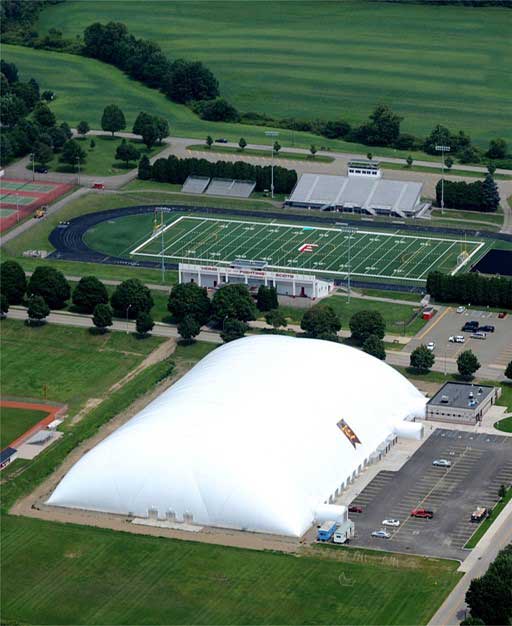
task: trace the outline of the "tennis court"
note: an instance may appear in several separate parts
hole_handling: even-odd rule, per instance
[[[16,191],[19,190],[33,192],[42,192],[46,193],[55,189],[56,185],[49,184],[29,183],[22,181],[6,180],[1,183],[2,190]]]
[[[132,250],[131,255],[179,261],[227,265],[236,259],[265,260],[270,268],[319,273],[335,276],[345,276],[349,273],[353,276],[391,279],[423,282],[433,269],[454,273],[474,259],[485,245],[481,242],[451,239],[443,237],[426,237],[395,232],[382,232],[331,227],[315,227],[264,222],[243,221],[191,216],[181,216],[169,224],[158,229],[147,239]]]

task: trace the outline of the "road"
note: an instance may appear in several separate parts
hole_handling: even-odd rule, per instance
[[[164,140],[165,148],[151,159],[151,161],[173,154],[180,158],[192,157],[203,158],[210,161],[216,161],[220,159],[227,161],[244,161],[254,164],[269,163],[271,155],[271,146],[264,144],[248,144],[247,149],[267,150],[269,156],[252,156],[241,153],[229,154],[222,154],[206,149],[198,152],[187,150],[188,145],[202,143],[196,138],[169,137]],[[341,174],[346,171],[348,160],[367,157],[362,154],[335,152],[318,152],[318,155],[331,157],[335,160],[329,164],[311,160],[304,161],[281,158],[275,160],[279,165],[295,169],[299,175],[305,172],[331,174]],[[402,170],[385,171],[383,176],[396,179],[417,181],[424,183],[424,194],[434,198],[436,184],[439,179],[438,162],[415,160],[415,165],[432,169],[433,173]],[[116,190],[136,178],[138,170],[134,169],[124,174],[113,176],[100,176],[80,175],[80,184],[89,187],[95,182],[102,182],[107,189]],[[504,213],[504,224],[501,232],[512,233],[512,208],[508,205],[507,198],[512,195],[512,181],[497,181]],[[27,157],[5,168],[7,177],[32,179],[32,172],[26,169],[30,159]],[[36,174],[36,179],[45,180],[50,178],[59,182],[77,183],[77,174],[53,173],[46,175]],[[398,164],[404,164],[403,158],[375,156],[375,158],[383,162]],[[309,154],[307,150],[299,148],[285,147],[286,153]],[[468,171],[484,173],[487,168],[480,166],[463,166]],[[120,132],[116,136],[132,139],[140,137],[132,133]],[[472,182],[476,179],[470,177],[452,176],[447,174],[446,177]],[[90,130],[89,135],[110,135],[107,131]],[[510,170],[497,169],[497,173],[510,175]],[[228,147],[239,148],[236,143],[222,144]]]
[[[92,327],[91,316],[67,312],[60,312],[54,311],[46,318],[46,322],[85,328]],[[393,366],[408,367],[410,363],[410,354],[402,351],[386,350],[386,362]],[[179,338],[176,326],[156,321],[152,332],[155,336]],[[479,377],[491,380],[504,380],[504,368],[482,366],[478,372]],[[448,358],[435,363],[431,370],[448,373],[457,373],[457,367],[455,359]],[[204,329],[195,339],[216,344],[223,343],[218,331]],[[135,332],[135,321],[115,320],[111,328],[113,330],[129,332]],[[27,320],[26,307],[13,306],[9,309],[8,318],[23,320]],[[395,341],[402,345],[408,342],[410,337],[385,336],[386,341]],[[265,323],[260,321],[249,323],[252,328],[262,328],[267,327]],[[350,333],[346,331],[340,331],[339,337],[348,337]],[[299,326],[290,325],[288,329],[299,331]]]
[[[512,542],[512,500],[507,505],[484,536],[461,565],[459,571],[464,572],[464,576],[450,594],[431,620],[428,626],[448,626],[457,625],[466,617],[467,607],[465,600],[465,594],[472,580],[483,575],[500,550]]]

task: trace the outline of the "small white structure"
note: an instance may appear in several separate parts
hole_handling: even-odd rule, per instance
[[[258,269],[238,267],[204,265],[179,263],[179,283],[194,282],[201,286],[213,289],[219,288],[226,284],[237,283],[246,284],[250,290],[257,290],[262,285],[275,288],[278,294],[293,297],[307,297],[313,299],[323,298],[329,295],[335,284],[331,281],[321,280],[313,275],[294,274],[282,271],[269,271],[265,269]]]
[[[348,176],[363,176],[375,178],[382,178],[382,171],[380,168],[380,162],[361,159],[362,160],[355,160],[349,161],[347,168]]]
[[[397,421],[424,417],[426,398],[401,374],[386,363],[352,347],[327,341],[270,335],[248,337],[225,344],[211,352],[176,383],[81,458],[65,476],[47,501],[51,505],[165,520],[171,510],[177,523],[193,519],[194,524],[301,537],[318,516],[333,515],[343,523],[345,507],[325,508],[367,463],[375,450],[392,435]]]

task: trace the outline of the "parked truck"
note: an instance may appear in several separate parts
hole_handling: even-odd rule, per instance
[[[337,522],[332,520],[324,521],[317,531],[317,541],[327,542],[331,540],[336,530]]]

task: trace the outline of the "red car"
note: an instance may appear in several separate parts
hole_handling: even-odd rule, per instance
[[[363,508],[361,506],[355,505],[351,505],[350,507],[349,505],[348,511],[354,513],[361,513],[363,512]]]
[[[416,508],[418,509],[414,509],[410,512],[411,517],[416,517],[421,518],[432,519],[434,515],[433,511],[422,508]]]
[[[96,182],[92,185],[93,190],[94,189],[101,189],[101,190],[105,188],[105,187],[104,183]]]
[[[507,315],[507,312],[501,312],[498,314],[498,318],[500,319],[504,319]]]

